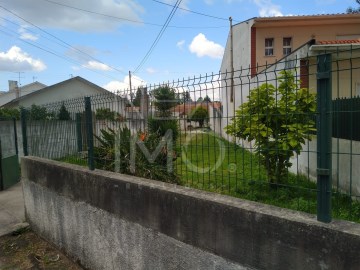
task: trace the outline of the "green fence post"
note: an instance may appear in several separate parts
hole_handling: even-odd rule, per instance
[[[22,130],[23,148],[24,156],[28,156],[28,149],[27,132],[26,114],[26,110],[23,108],[21,108],[21,126]]]
[[[81,121],[81,115],[80,113],[76,113],[76,128],[77,140],[77,144],[78,152],[81,152],[82,150],[82,138]]]
[[[317,122],[317,220],[323,222],[331,222],[331,192],[332,184],[331,186],[332,162],[332,100],[331,57],[330,53],[317,56],[317,109],[318,113]]]
[[[86,123],[87,137],[88,157],[88,166],[90,170],[94,170],[95,168],[94,159],[94,155],[93,136],[92,115],[91,105],[91,101],[90,97],[85,97],[85,107]]]
[[[18,144],[17,131],[16,122],[16,118],[13,118],[14,135],[15,147],[16,155],[18,155]]]

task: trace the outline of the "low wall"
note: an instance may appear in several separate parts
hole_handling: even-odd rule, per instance
[[[334,188],[338,188],[345,193],[354,196],[360,196],[360,141],[353,141],[342,139],[332,138],[332,184]],[[315,182],[317,175],[317,138],[315,135],[311,142],[307,141],[303,147],[301,154],[291,159],[293,165],[290,171],[296,173],[298,172],[305,175],[309,175]]]
[[[84,266],[91,269],[248,269],[338,269],[358,269],[360,262],[360,225],[349,222],[335,221],[329,224],[318,223],[314,216],[224,196],[139,178],[97,170],[89,171],[82,167],[26,156],[22,161],[22,177],[27,220],[35,231],[65,251]]]

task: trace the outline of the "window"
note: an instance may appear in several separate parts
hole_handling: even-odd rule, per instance
[[[274,39],[272,38],[266,38],[265,41],[265,56],[270,56],[274,55],[274,51],[273,49],[274,43]]]
[[[290,37],[287,37],[283,38],[283,55],[289,55],[291,53],[292,49],[292,38]]]

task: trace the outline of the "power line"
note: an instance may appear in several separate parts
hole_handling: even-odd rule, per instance
[[[211,15],[195,11],[193,11],[189,9],[179,7],[177,8],[191,13],[192,13],[203,16],[212,18],[220,20],[228,21],[228,18],[224,18]],[[152,0],[152,1],[165,5],[169,6],[174,7],[174,5],[157,0]]]
[[[133,23],[149,25],[163,27],[161,26],[163,25],[154,23],[135,20],[125,18],[111,15],[93,11],[73,6],[53,1],[49,0],[41,0],[43,1],[57,5],[69,8],[76,10],[93,14],[110,18],[118,20],[125,21]],[[186,28],[190,29],[203,28],[223,28],[228,26],[174,26],[170,25],[167,27],[172,28]],[[208,17],[213,17],[209,15],[208,15]]]
[[[0,9],[1,8],[24,21],[33,26],[42,32],[48,35],[61,42],[63,45],[59,44],[60,43],[54,42],[56,43],[67,48],[69,48],[79,52],[87,56],[93,60],[107,66],[112,69],[121,73],[125,75],[128,75],[123,71],[121,70],[109,65],[104,63],[100,60],[96,58],[85,52],[84,52],[61,39],[50,33],[44,30],[38,26],[15,13],[8,9],[3,6],[0,5]],[[66,59],[65,57],[59,56],[59,55],[48,50],[46,50],[40,47],[29,42],[23,41],[25,40],[19,39],[22,41],[36,47],[54,55],[55,55],[64,59]],[[85,68],[92,71],[93,72],[100,74],[102,73],[100,73],[88,68],[84,67]],[[103,75],[105,76],[114,79],[113,77],[107,75]],[[140,79],[134,78],[135,79],[139,81],[141,81]],[[81,63],[76,63],[81,65],[83,66]]]
[[[22,42],[41,50],[60,58],[68,62],[79,65],[80,64],[81,66],[81,63],[70,58],[65,57],[59,54],[48,49],[46,49],[40,46],[27,41],[19,38],[6,32],[2,30],[0,30],[0,32],[1,32],[9,36],[14,37]],[[106,75],[95,70],[84,67],[86,69],[90,71],[111,79],[116,80],[118,79],[109,75]],[[3,26],[0,26],[1,27],[6,29],[8,29]]]
[[[89,54],[85,52],[84,52],[61,39],[50,33],[44,30],[38,26],[31,22],[25,19],[17,14],[6,8],[0,5],[0,7],[13,15],[28,23],[36,28],[42,32],[54,38],[59,41],[65,45],[66,45],[65,47],[75,50],[89,57],[94,60],[111,68],[112,69],[117,71],[121,73],[125,73],[124,72],[114,67],[110,66],[95,58]]]
[[[163,34],[171,20],[172,19],[182,0],[177,0],[177,1],[175,4],[175,5],[171,11],[164,24],[159,33],[152,44],[150,48],[142,60],[133,73],[136,73],[142,66],[146,61],[158,43]]]

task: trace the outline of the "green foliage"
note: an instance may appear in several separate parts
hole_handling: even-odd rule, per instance
[[[53,113],[51,112],[47,112],[47,110],[45,107],[33,104],[30,108],[26,110],[26,118],[30,120],[48,120],[53,119],[55,118]]]
[[[94,153],[96,168],[112,171],[115,171],[115,150],[117,150],[117,157],[119,160],[119,169],[120,173],[133,175],[171,183],[178,183],[179,179],[175,173],[167,171],[167,149],[164,145],[159,154],[153,162],[149,162],[138,146],[134,147],[136,152],[135,157],[135,175],[131,170],[131,162],[130,158],[131,144],[134,137],[128,128],[124,127],[118,131],[118,135],[113,129],[108,128],[107,130],[103,129],[101,131],[101,136],[95,136],[99,143],[99,146],[94,148]],[[158,134],[147,134],[139,133],[135,137],[141,139],[149,151],[152,154],[162,139]],[[117,142],[114,141],[117,137]]]
[[[71,119],[70,114],[63,103],[61,107],[60,108],[58,116],[59,121],[60,120],[69,120]]]
[[[124,121],[123,116],[116,112],[112,111],[108,108],[99,108],[97,109],[96,110],[96,119],[99,120],[120,121]]]
[[[160,87],[154,90],[153,93],[155,100],[154,104],[160,116],[156,118],[148,118],[148,132],[151,136],[155,136],[159,137],[155,140],[163,139],[162,138],[169,129],[173,130],[172,131],[173,141],[175,146],[176,139],[178,138],[180,131],[177,119],[171,119],[171,110],[178,102],[177,95],[174,90],[167,86],[163,86],[165,87]]]
[[[203,102],[211,102],[211,100],[209,96],[207,94],[203,100]]]
[[[259,154],[267,170],[268,176],[270,183],[282,183],[286,177],[288,168],[292,165],[290,159],[295,153],[299,154],[306,139],[311,139],[309,133],[314,130],[314,123],[312,117],[316,111],[316,99],[315,94],[309,93],[308,89],[303,88],[299,89],[295,81],[293,73],[289,71],[282,71],[279,80],[279,87],[276,89],[273,85],[265,83],[255,89],[251,90],[248,98],[248,102],[243,103],[236,112],[236,115],[231,124],[226,127],[226,132],[238,138],[244,139],[248,141],[254,141],[257,153]]]
[[[137,91],[136,92],[135,96],[132,101],[133,106],[135,106],[139,107],[141,105],[142,91],[143,91],[141,87],[138,87]]]
[[[182,103],[185,103],[192,102],[192,101],[189,91],[186,91],[182,93]]]
[[[165,134],[170,128],[172,131],[173,141],[175,142],[180,134],[180,130],[178,122],[176,119],[165,119],[149,118],[148,121],[148,130],[149,134],[157,134],[161,137],[165,136]]]
[[[208,122],[209,118],[208,111],[207,109],[200,106],[198,107],[193,109],[190,115],[190,120],[193,121],[198,122],[201,128],[202,126],[203,128],[204,122]]]
[[[20,118],[20,111],[18,109],[14,108],[0,108],[0,119],[6,120],[10,120],[14,118],[17,120],[21,119]]]
[[[157,109],[159,113],[159,116],[164,117],[168,117],[171,113],[171,108],[172,108],[176,105],[177,105],[178,100],[176,99],[176,95],[175,90],[171,88],[168,86],[164,86],[158,88],[153,91],[153,95],[155,98],[154,104]]]

